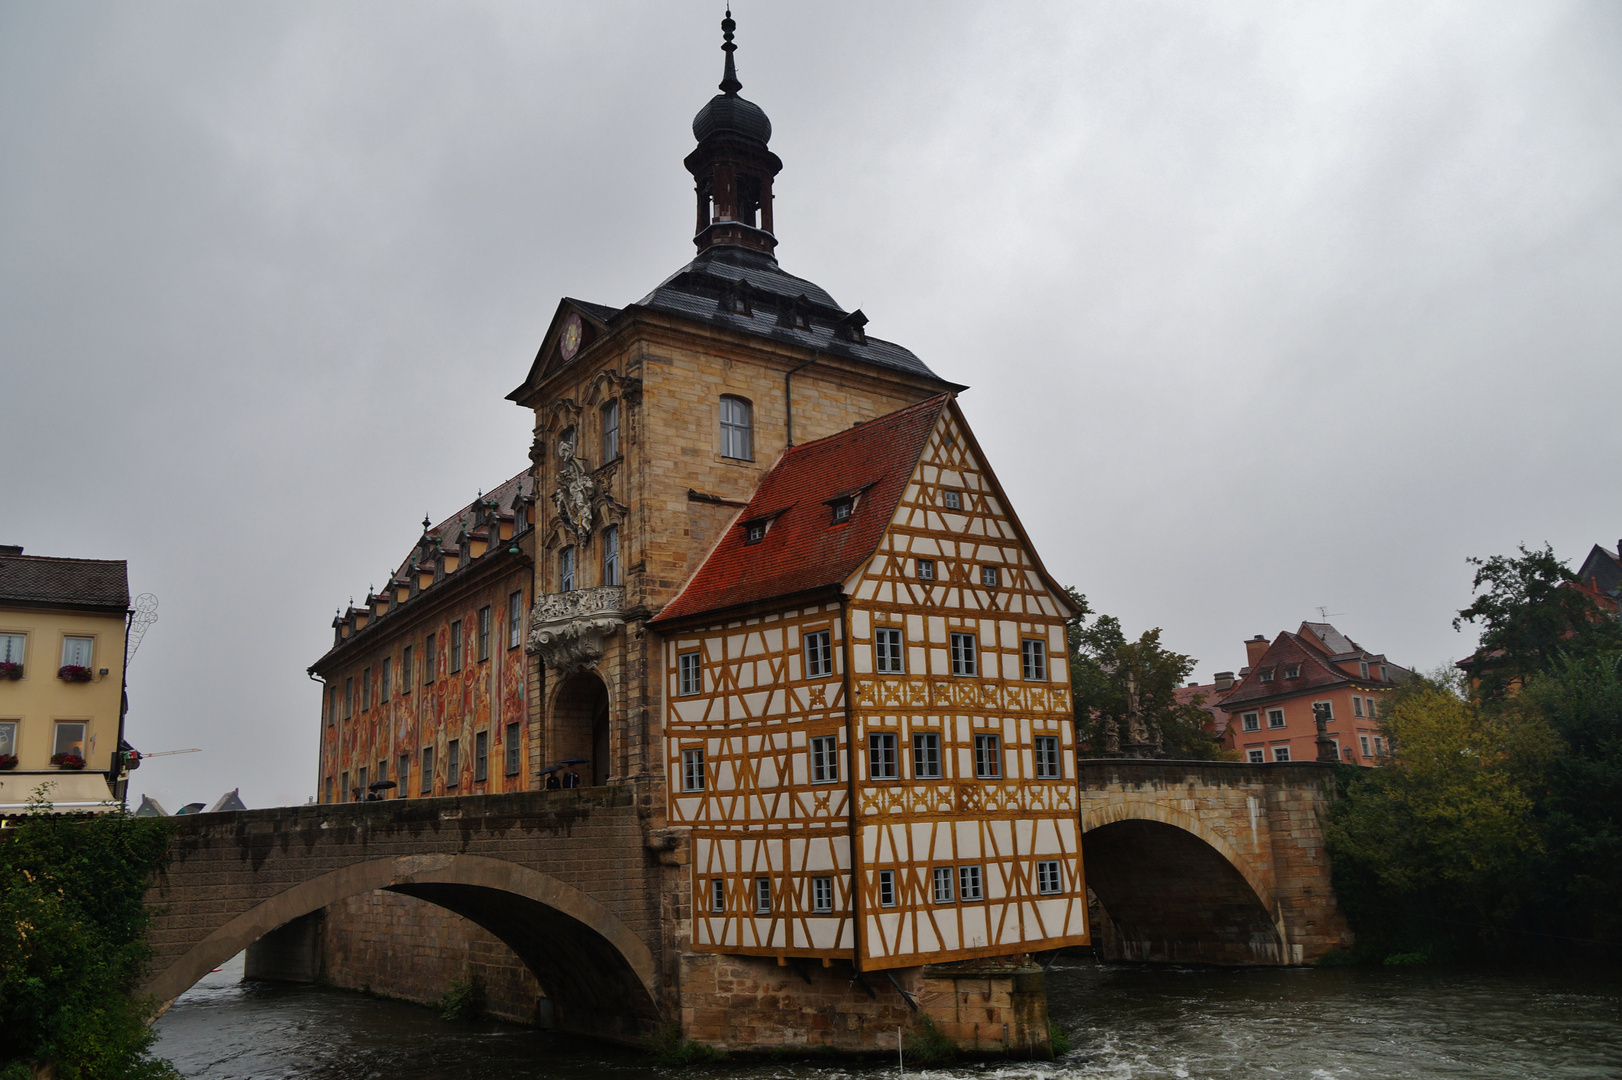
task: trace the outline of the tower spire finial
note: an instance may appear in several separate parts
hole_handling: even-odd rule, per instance
[[[722,24],[724,42],[721,47],[725,54],[724,76],[718,87],[727,95],[736,95],[741,88],[741,83],[737,78],[733,54],[737,48],[733,41],[735,24],[728,5]]]

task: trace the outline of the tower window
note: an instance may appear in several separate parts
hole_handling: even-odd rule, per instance
[[[613,460],[619,456],[619,403],[615,401],[604,406],[601,412],[602,422],[602,461],[606,463]]]
[[[720,397],[720,416],[721,456],[742,460],[752,460],[752,411],[750,403],[744,399],[728,395]]]
[[[576,552],[574,546],[566,546],[559,553],[558,561],[559,575],[559,592],[565,593],[574,591],[576,586]]]
[[[603,558],[602,583],[606,586],[617,586],[621,584],[620,575],[620,559],[618,526],[609,526],[603,533]]]

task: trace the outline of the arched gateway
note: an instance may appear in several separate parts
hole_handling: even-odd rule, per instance
[[[207,972],[261,938],[296,919],[359,894],[384,889],[425,900],[468,918],[501,939],[524,961],[552,1002],[558,1028],[627,1040],[646,1033],[662,1016],[654,875],[627,789],[567,792],[360,804],[205,816],[178,823],[169,866],[148,897],[159,910],[148,933],[155,952],[151,979],[143,989],[165,1008]]]
[[[1080,772],[1083,849],[1088,884],[1097,901],[1095,943],[1111,959],[1244,965],[1310,963],[1329,950],[1349,944],[1350,935],[1333,897],[1319,816],[1331,800],[1332,768],[1311,763],[1253,765],[1244,763],[1100,760],[1083,762]]]

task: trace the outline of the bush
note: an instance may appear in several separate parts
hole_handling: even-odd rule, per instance
[[[484,1017],[487,1005],[486,985],[479,972],[471,972],[466,980],[452,980],[438,1003],[443,1018],[449,1021],[474,1021]]]
[[[156,1035],[147,1025],[154,1003],[132,997],[151,954],[144,937],[149,914],[143,902],[148,878],[167,862],[169,823],[161,819],[136,819],[120,811],[87,818],[53,814],[47,801],[48,785],[36,791],[29,813],[0,834],[0,964],[0,1030],[5,1033],[4,1061],[0,1063],[0,1080],[32,1077],[35,1066],[48,1065],[59,1080],[179,1080],[169,1063],[147,1056]]]
[[[1070,1052],[1072,1045],[1068,1035],[1058,1023],[1049,1022],[1049,1029],[1050,1043],[1054,1059],[1059,1058]]]
[[[725,1059],[724,1052],[706,1044],[682,1039],[680,1025],[670,1024],[662,1027],[656,1035],[648,1039],[645,1045],[657,1064],[667,1067],[678,1067],[717,1062]]]
[[[912,1031],[907,1037],[904,1044],[904,1059],[923,1065],[933,1065],[950,1061],[958,1055],[960,1047],[940,1030],[928,1016],[920,1014]]]

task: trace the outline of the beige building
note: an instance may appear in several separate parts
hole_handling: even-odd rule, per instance
[[[111,808],[121,796],[123,695],[126,638],[131,611],[126,562],[24,555],[21,546],[0,546],[0,815],[22,812],[35,789],[49,784],[48,799],[58,810],[80,812]]]

